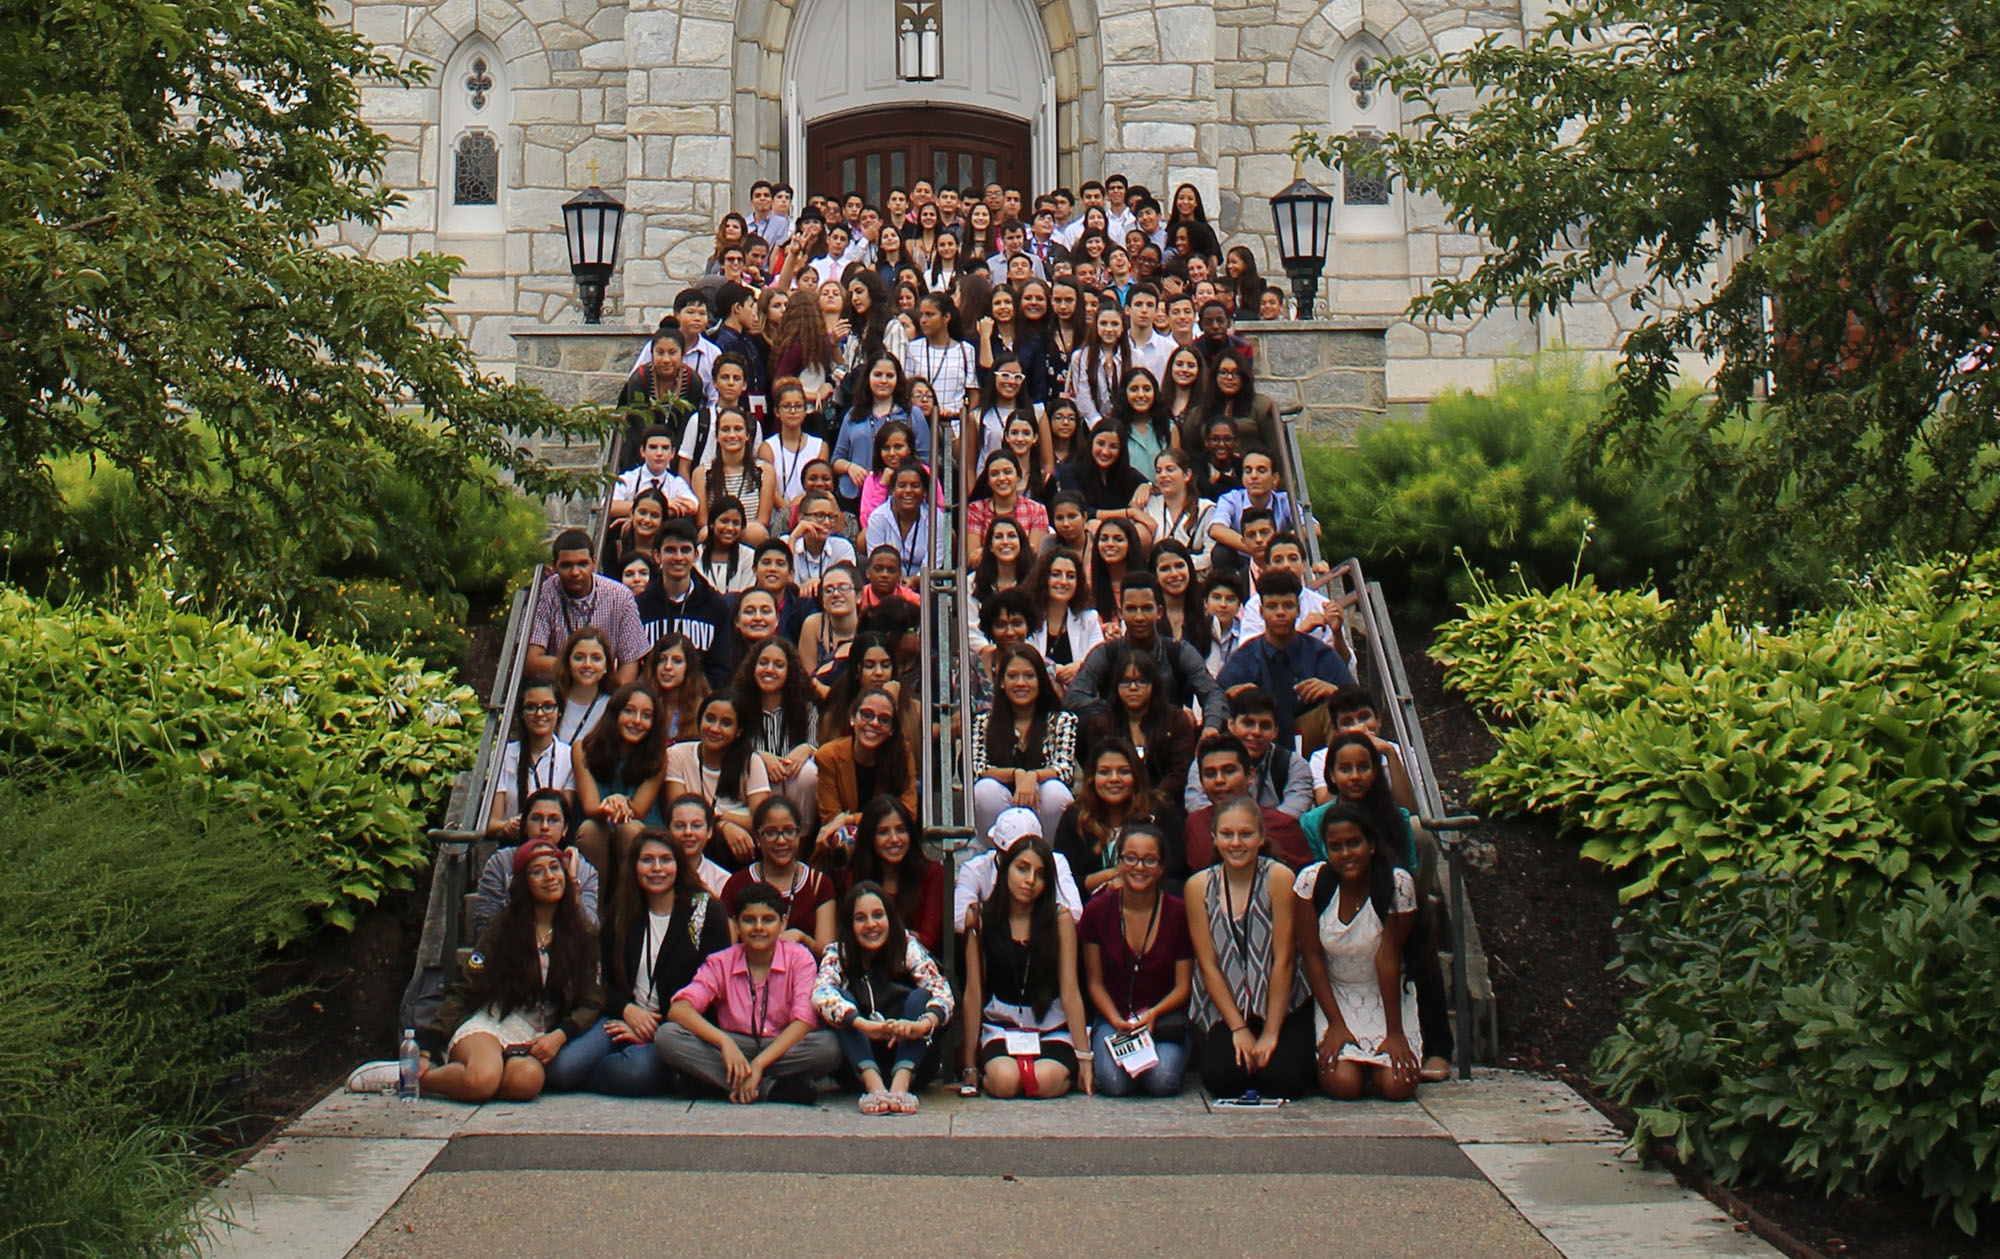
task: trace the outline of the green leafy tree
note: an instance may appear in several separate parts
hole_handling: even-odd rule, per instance
[[[137,547],[164,537],[207,578],[204,594],[265,593],[313,578],[298,536],[319,537],[337,552],[377,535],[415,556],[441,555],[463,487],[482,484],[497,496],[496,468],[531,493],[564,489],[570,482],[530,451],[532,439],[596,434],[598,419],[558,408],[537,392],[485,376],[438,316],[457,260],[432,256],[382,263],[323,246],[341,223],[379,224],[397,202],[378,182],[386,142],[359,119],[360,85],[411,78],[352,34],[327,27],[324,6],[292,0],[193,0],[183,3],[51,0],[6,5],[0,25],[0,385],[0,534],[42,542],[56,526],[62,501],[49,460],[79,453],[129,473],[159,527]],[[421,487],[427,512],[416,518],[383,510],[376,490],[398,476]]]
[[[1582,296],[1615,272],[1645,319],[1627,340],[1610,406],[1576,451],[1585,462],[1685,457],[1693,472],[1678,510],[1706,541],[1690,564],[1688,590],[1760,610],[1815,597],[1818,574],[1893,552],[1970,551],[1995,536],[2000,433],[1991,342],[2000,319],[2000,162],[2000,8],[1983,0],[1946,0],[1915,6],[1890,0],[1582,0],[1516,48],[1495,38],[1437,61],[1393,63],[1385,81],[1419,114],[1415,127],[1366,156],[1372,141],[1300,136],[1300,151],[1392,171],[1415,194],[1441,201],[1454,230],[1483,234],[1491,251],[1470,276],[1442,279],[1411,305],[1413,319],[1461,317],[1508,305],[1536,314]],[[1720,364],[1712,395],[1689,404],[1673,401],[1677,354],[1693,351]]]

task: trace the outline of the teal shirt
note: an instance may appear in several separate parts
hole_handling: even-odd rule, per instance
[[[1408,811],[1398,806],[1396,810],[1397,833],[1387,837],[1392,845],[1401,854],[1401,863],[1405,869],[1415,872],[1417,865],[1414,838]],[[1327,856],[1321,833],[1321,823],[1326,813],[1338,801],[1330,801],[1307,812],[1301,819],[1301,825],[1316,861],[1325,861]]]

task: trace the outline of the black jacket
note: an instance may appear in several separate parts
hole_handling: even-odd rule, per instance
[[[688,984],[708,955],[730,946],[728,913],[720,901],[704,891],[690,895],[683,890],[677,895],[666,938],[657,952],[653,972],[654,1001],[664,1015],[675,993]],[[606,989],[605,1010],[610,1018],[619,1018],[634,996],[631,983],[618,984],[611,978],[621,970],[611,964],[615,948],[624,948],[624,975],[634,975],[642,961],[647,921],[643,918],[633,924],[624,941],[615,941],[607,930],[602,938]],[[698,937],[690,927],[696,903],[707,904]]]

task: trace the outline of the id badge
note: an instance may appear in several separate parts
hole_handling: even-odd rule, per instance
[[[1006,1050],[1009,1056],[1032,1059],[1040,1057],[1041,1037],[1036,1031],[1008,1030],[1004,1033]]]
[[[1111,1037],[1108,1042],[1108,1048],[1113,1059],[1127,1075],[1138,1076],[1157,1066],[1159,1061],[1152,1036],[1148,1030],[1142,1027],[1132,1031]]]

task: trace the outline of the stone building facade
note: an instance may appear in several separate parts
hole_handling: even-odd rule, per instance
[[[1513,38],[1545,16],[1532,0],[1378,0],[506,0],[330,0],[332,19],[431,74],[420,87],[366,86],[363,112],[393,142],[385,177],[407,200],[377,231],[350,227],[339,243],[384,259],[427,250],[459,255],[466,265],[451,290],[453,324],[494,370],[512,370],[515,329],[577,323],[559,205],[594,180],[627,205],[620,261],[604,319],[632,329],[652,325],[710,255],[716,222],[729,209],[747,210],[749,183],[760,176],[823,192],[857,168],[902,184],[941,161],[949,172],[1001,170],[1026,187],[1071,186],[1116,171],[1164,198],[1182,181],[1199,188],[1225,244],[1250,244],[1267,275],[1280,275],[1266,199],[1292,178],[1291,141],[1300,128],[1383,131],[1405,125],[1399,102],[1377,89],[1370,71],[1384,55],[1455,51],[1492,32]],[[1445,386],[1484,384],[1499,360],[1558,344],[1596,352],[1614,348],[1636,317],[1614,288],[1600,301],[1533,322],[1504,312],[1447,326],[1416,327],[1400,314],[1413,294],[1476,263],[1480,241],[1449,229],[1441,205],[1327,170],[1306,173],[1336,195],[1336,233],[1319,311],[1349,329],[1376,328],[1385,343],[1384,405],[1419,403]],[[940,22],[941,64],[934,80],[900,78],[895,25],[913,14]],[[940,130],[870,168],[870,139],[914,120]]]

